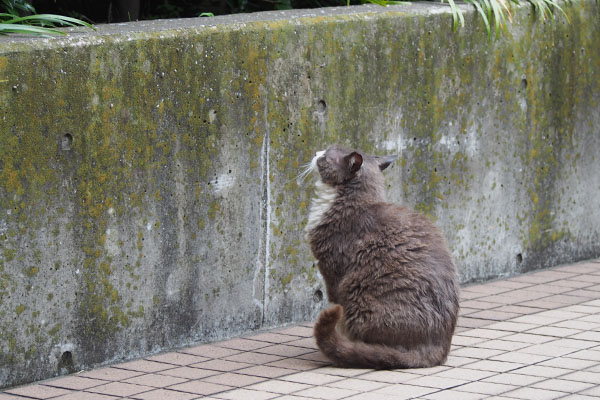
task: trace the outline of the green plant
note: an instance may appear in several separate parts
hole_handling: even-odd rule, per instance
[[[55,35],[66,35],[66,33],[55,28],[59,26],[84,26],[93,29],[95,28],[88,23],[78,19],[70,17],[51,14],[37,14],[33,6],[25,0],[0,0],[1,7],[5,12],[0,14],[0,34],[4,35],[12,33],[19,34],[28,34],[44,36]],[[20,13],[31,14],[20,17]]]
[[[507,20],[512,23],[512,16],[510,10],[510,4],[505,0],[464,0],[465,2],[473,5],[483,20],[489,37],[491,38],[491,23],[493,20],[496,34],[505,28]],[[553,9],[557,9],[566,17],[565,13],[555,0],[527,0],[533,5],[540,20],[546,20],[547,18],[554,19]],[[461,10],[456,5],[455,0],[447,0],[452,10],[454,29],[459,26],[464,27],[464,18]],[[519,6],[520,0],[509,0]],[[446,0],[441,0],[442,3]]]

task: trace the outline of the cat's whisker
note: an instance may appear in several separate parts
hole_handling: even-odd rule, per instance
[[[314,163],[310,162],[303,165],[303,170],[299,173],[295,179],[298,185],[302,183],[306,178],[313,170],[313,164]]]

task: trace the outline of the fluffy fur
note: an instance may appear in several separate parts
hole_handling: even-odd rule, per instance
[[[309,216],[307,231],[310,245],[324,279],[329,300],[336,305],[322,312],[315,327],[316,341],[322,352],[338,366],[376,368],[406,368],[429,367],[441,364],[447,359],[458,313],[458,288],[454,263],[443,237],[428,219],[408,209],[385,202],[383,171],[395,158],[370,156],[337,147],[332,147],[317,154],[308,168],[318,172],[319,180]]]

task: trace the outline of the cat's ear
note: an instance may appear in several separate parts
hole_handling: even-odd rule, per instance
[[[351,173],[356,173],[361,167],[363,162],[363,158],[360,154],[356,152],[352,152],[352,153],[344,157],[344,162],[345,160],[346,164],[350,170]]]
[[[378,161],[379,163],[379,167],[381,171],[385,170],[391,163],[395,161],[398,157],[397,155],[393,155],[389,156],[379,157]]]

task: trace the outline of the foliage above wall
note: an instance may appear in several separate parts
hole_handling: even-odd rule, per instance
[[[99,23],[104,22],[116,22],[143,19],[172,18],[180,18],[273,10],[280,10],[298,8],[311,8],[353,5],[368,3],[372,3],[384,6],[394,4],[410,4],[409,2],[393,0],[100,0],[91,2],[86,0],[33,0],[33,4],[39,11],[56,13]],[[485,24],[489,35],[494,28],[498,33],[512,18],[511,6],[520,4],[521,0],[463,0],[475,7]],[[553,19],[557,10],[562,13],[561,9],[556,0],[527,0],[532,4],[541,19]],[[439,0],[443,3],[447,2],[452,10],[455,30],[459,25],[464,27],[464,19],[461,11],[456,5],[454,0]]]

